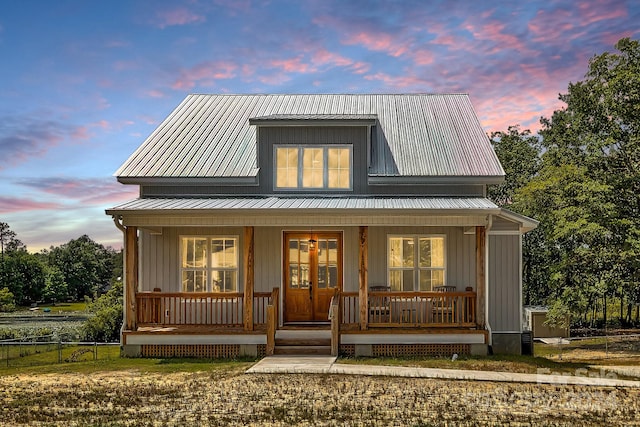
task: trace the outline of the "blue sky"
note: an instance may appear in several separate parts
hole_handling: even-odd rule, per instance
[[[123,238],[103,209],[136,197],[136,189],[118,184],[111,174],[188,93],[353,93],[468,92],[486,132],[505,130],[512,124],[537,131],[540,119],[561,106],[557,94],[566,92],[568,83],[583,79],[590,57],[608,50],[622,37],[640,38],[640,4],[636,1],[375,1],[319,0],[304,1],[148,0],[70,1],[0,1],[0,221],[7,222],[32,252],[87,234],[104,245],[119,247]]]

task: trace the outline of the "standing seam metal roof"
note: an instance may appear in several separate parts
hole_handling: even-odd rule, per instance
[[[478,176],[503,176],[504,172],[466,94],[312,94],[290,95],[247,95],[193,94],[187,96],[175,110],[167,117],[115,173],[119,177],[181,177],[249,177],[257,175],[256,154],[256,126],[250,125],[249,118],[280,117],[318,118],[323,117],[377,117],[379,123],[372,146],[372,163],[368,174],[383,176]]]
[[[499,210],[498,206],[486,198],[427,197],[423,198],[357,198],[284,197],[243,198],[140,198],[122,204],[108,210],[107,214],[120,214],[133,211],[146,211],[159,213],[169,210],[263,210],[267,209],[298,210],[333,210],[337,209],[350,210],[425,210],[432,211],[481,210]]]

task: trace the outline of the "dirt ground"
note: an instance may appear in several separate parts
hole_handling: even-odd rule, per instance
[[[244,375],[242,369],[209,372],[147,373],[128,371],[81,374],[76,373],[0,376],[0,425],[94,425],[161,426],[165,425],[370,426],[389,425],[402,426],[453,425],[640,425],[640,389],[558,386],[376,377],[317,375]]]

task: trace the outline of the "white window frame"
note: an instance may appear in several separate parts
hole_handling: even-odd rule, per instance
[[[420,291],[420,271],[443,271],[443,286],[447,285],[447,258],[446,235],[442,234],[389,234],[387,237],[387,255],[386,259],[387,267],[387,282],[391,287],[391,271],[404,271],[413,270],[413,292],[431,292],[429,291]],[[443,267],[420,267],[419,262],[419,240],[427,238],[442,238],[443,242]],[[411,267],[392,267],[390,262],[391,256],[391,238],[408,239],[413,239],[414,243],[414,265]],[[394,291],[404,291],[403,289]]]
[[[239,263],[240,241],[238,235],[180,235],[179,240],[180,253],[179,262],[180,292],[190,293],[196,291],[190,291],[184,290],[183,283],[183,271],[205,271],[207,275],[205,292],[237,293],[240,285],[240,267]],[[211,249],[212,241],[220,239],[231,240],[235,240],[235,267],[215,267],[211,265]],[[204,267],[183,267],[184,245],[184,239],[206,239],[206,262]],[[213,290],[213,271],[231,271],[236,273],[235,290],[227,291],[223,289],[217,291]]]
[[[303,191],[307,192],[318,191],[353,191],[353,144],[330,144],[322,145],[290,144],[274,144],[273,149],[273,186],[274,190],[283,191]],[[298,150],[297,187],[277,187],[277,152],[278,148],[295,148]],[[333,188],[329,186],[328,150],[333,148],[349,150],[349,187]],[[323,149],[323,187],[303,187],[304,153],[304,149]]]

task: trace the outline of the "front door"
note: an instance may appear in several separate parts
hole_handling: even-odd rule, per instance
[[[323,232],[313,233],[291,232],[284,235],[284,275],[285,297],[284,322],[301,322],[328,321],[328,312],[331,299],[336,289],[342,290],[342,234],[335,232]]]

